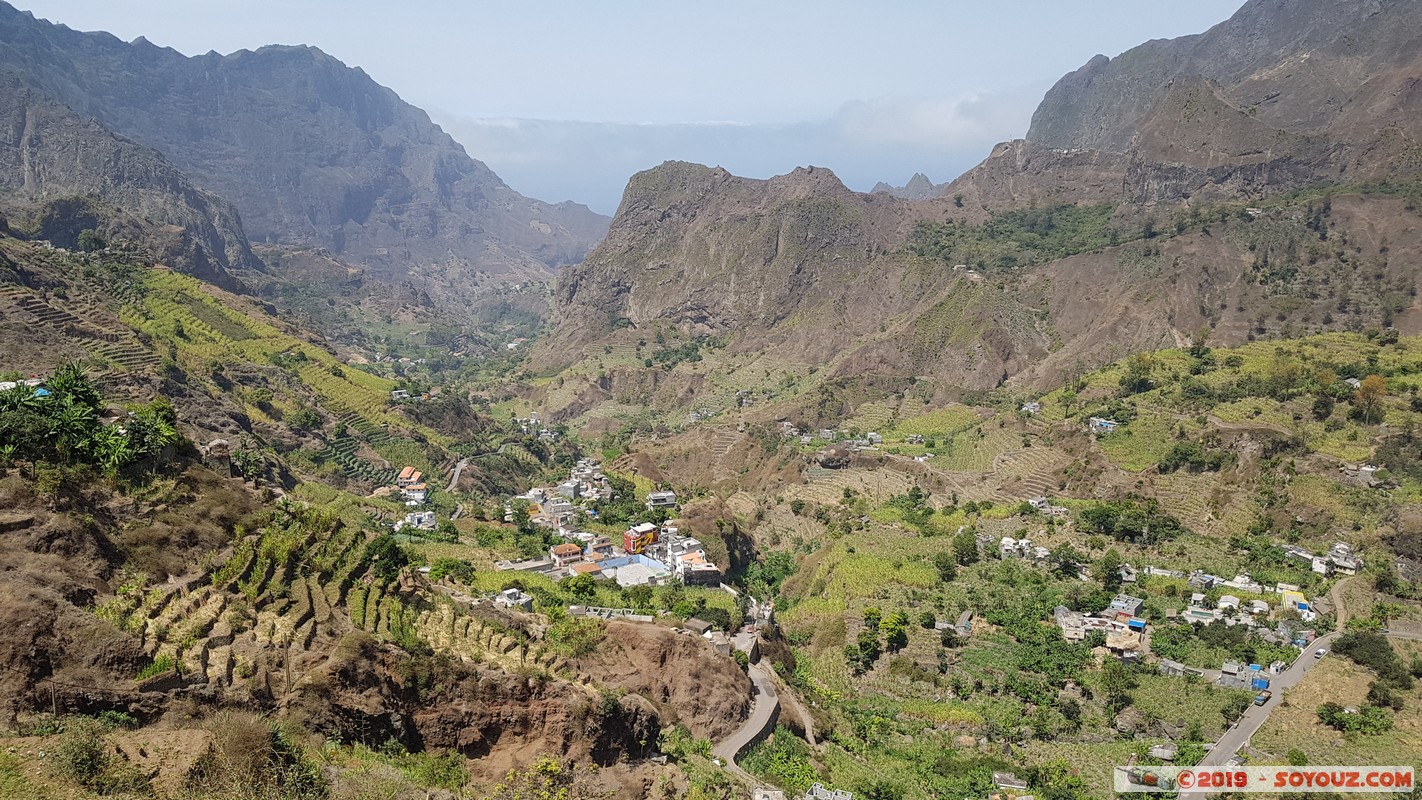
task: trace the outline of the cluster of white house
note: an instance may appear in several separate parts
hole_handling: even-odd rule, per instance
[[[570,471],[568,479],[553,487],[535,487],[523,494],[511,499],[511,503],[505,505],[505,521],[513,521],[512,501],[525,500],[529,505],[529,511],[534,521],[547,527],[562,528],[570,525],[574,516],[580,509],[591,516],[597,515],[594,510],[584,507],[586,503],[611,500],[613,494],[610,483],[603,474],[600,465],[590,459],[581,459]]]
[[[1308,565],[1312,572],[1326,576],[1336,574],[1355,575],[1361,566],[1361,562],[1351,546],[1343,542],[1334,542],[1326,554],[1318,555],[1305,548],[1295,545],[1283,545],[1286,558]]]
[[[660,585],[674,580],[689,585],[720,585],[724,576],[722,570],[707,557],[704,545],[693,537],[681,535],[675,525],[644,522],[631,525],[624,531],[620,545],[607,536],[579,530],[574,516],[580,511],[594,518],[597,512],[584,504],[592,500],[612,500],[612,488],[597,462],[583,458],[571,471],[568,480],[549,488],[536,487],[514,499],[528,501],[533,522],[554,530],[563,541],[550,547],[546,559],[497,563],[499,569],[540,572],[556,579],[575,575],[614,580],[621,586]],[[679,505],[675,491],[650,491],[645,504],[649,511],[674,509]],[[512,505],[506,507],[506,522],[514,519]]]
[[[550,443],[556,441],[560,435],[557,431],[544,426],[536,413],[532,413],[526,418],[515,418],[515,423],[519,425],[522,434],[535,436],[541,441]]]
[[[852,432],[846,430],[828,429],[822,429],[816,432],[803,432],[797,427],[786,421],[781,421],[780,426],[782,435],[786,438],[799,440],[801,444],[809,445],[818,440],[829,443],[844,442],[853,448],[860,449],[876,448],[884,443],[884,438],[882,434],[875,432],[869,432],[858,438],[854,438]],[[913,443],[913,436],[909,436],[909,444]],[[922,443],[922,437],[918,437],[918,443]]]
[[[531,562],[500,562],[499,568],[538,571],[555,578],[577,575],[613,580],[623,587],[642,585],[663,585],[674,580],[689,585],[719,585],[724,577],[722,570],[708,558],[703,544],[694,537],[680,535],[677,527],[647,522],[631,526],[625,531],[622,547],[615,545],[608,537],[581,531],[559,531],[566,541],[549,548],[548,559]]]
[[[1145,599],[1120,593],[1113,598],[1109,606],[1098,614],[1084,614],[1059,605],[1054,612],[1055,621],[1067,641],[1080,642],[1093,630],[1106,633],[1108,650],[1123,660],[1134,660],[1142,654],[1148,623],[1143,617]],[[1258,599],[1245,600],[1230,594],[1221,594],[1211,608],[1204,592],[1198,591],[1192,594],[1188,605],[1180,612],[1167,611],[1165,617],[1195,624],[1208,624],[1219,621],[1229,626],[1241,625],[1252,628],[1266,627],[1273,611],[1269,603]],[[1302,623],[1316,620],[1317,613],[1297,586],[1282,583],[1274,587],[1264,587],[1246,575],[1239,575],[1229,582],[1201,572],[1189,575],[1192,586],[1208,591],[1217,586],[1234,586],[1245,592],[1279,594],[1281,609],[1295,612]],[[1265,630],[1266,641],[1303,646],[1314,639],[1314,630],[1294,630],[1294,625],[1281,621],[1275,630]],[[1183,574],[1147,567],[1146,574],[1176,577],[1187,577]]]
[[[1139,658],[1145,648],[1143,636],[1147,629],[1147,621],[1140,616],[1144,609],[1145,602],[1142,598],[1121,594],[1114,597],[1108,607],[1099,613],[1090,615],[1070,610],[1064,606],[1058,606],[1054,611],[1054,618],[1065,639],[1070,642],[1081,642],[1090,632],[1099,631],[1105,632],[1107,649],[1122,660],[1131,661]]]

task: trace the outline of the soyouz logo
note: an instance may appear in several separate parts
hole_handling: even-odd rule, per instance
[[[1343,792],[1406,793],[1414,789],[1414,768],[1409,766],[1347,766],[1279,767],[1256,766],[1215,767],[1121,766],[1114,769],[1114,787],[1116,792]]]

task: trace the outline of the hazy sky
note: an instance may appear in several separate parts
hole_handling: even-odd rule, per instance
[[[1022,136],[1040,93],[1098,52],[1113,56],[1143,41],[1199,32],[1228,17],[1243,0],[882,0],[852,3],[839,0],[722,0],[698,3],[567,0],[382,2],[355,0],[13,0],[20,8],[80,30],[106,30],[127,41],[139,36],[191,55],[214,50],[222,53],[274,43],[314,45],[368,73],[432,115],[517,189],[551,201],[571,197],[609,213],[628,173],[670,158],[715,162],[742,174],[765,176],[808,163],[831,167],[854,188],[866,189],[879,178],[900,184],[919,169],[942,183],[982,158],[994,142]],[[602,125],[551,125],[548,120]]]

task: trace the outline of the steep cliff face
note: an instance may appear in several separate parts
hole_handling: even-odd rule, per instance
[[[1200,77],[1221,85],[1229,102],[1247,109],[1263,124],[1292,133],[1332,131],[1338,139],[1368,138],[1373,131],[1349,130],[1348,112],[1366,107],[1368,115],[1388,116],[1409,106],[1409,99],[1388,92],[1398,74],[1417,75],[1417,59],[1422,53],[1422,8],[1409,0],[1361,0],[1342,4],[1320,0],[1250,0],[1230,19],[1202,34],[1145,43],[1112,60],[1098,55],[1050,89],[1034,115],[1027,140],[1053,148],[1126,152],[1149,137],[1140,124],[1167,98],[1161,90],[1177,78]]]
[[[565,363],[578,347],[614,329],[663,323],[689,336],[733,334],[758,347],[774,341],[815,358],[828,358],[851,337],[877,327],[883,292],[870,291],[865,281],[885,282],[887,252],[905,241],[910,226],[901,201],[882,195],[861,195],[848,190],[828,169],[808,167],[768,180],[741,179],[719,168],[671,162],[632,177],[607,238],[582,264],[562,274],[555,294],[563,320],[553,340],[541,348],[541,357]],[[835,336],[825,339],[819,324],[800,324],[828,316],[837,319]]]
[[[85,119],[38,92],[21,87],[14,78],[0,77],[0,189],[7,193],[7,205],[42,203],[62,198],[83,197],[96,199],[138,222],[181,228],[174,230],[139,232],[176,268],[182,268],[206,280],[229,286],[233,284],[229,271],[259,269],[261,264],[251,251],[237,211],[223,199],[195,185],[157,152],[116,136],[94,121]]]
[[[1422,6],[1407,0],[1367,0],[1342,4],[1318,1],[1250,0],[1229,20],[1200,35],[1148,42],[1112,60],[1099,55],[1058,82],[1040,103],[1025,141],[1002,145],[988,161],[956,180],[945,193],[975,199],[978,212],[1039,201],[1192,204],[1232,199],[1252,199],[1313,184],[1416,178],[1422,169],[1419,79],[1422,75]],[[1006,152],[1016,156],[1020,169],[1000,157]]]
[[[81,33],[40,20],[0,2],[0,63],[70,108],[160,152],[201,185],[235,202],[253,239],[324,247],[383,276],[399,280],[415,264],[464,265],[484,272],[546,275],[551,268],[577,261],[601,235],[606,219],[572,203],[552,205],[526,198],[504,184],[487,166],[472,158],[423,113],[363,73],[312,47],[269,47],[223,56],[213,53],[191,58],[140,39],[127,44],[105,33]]]

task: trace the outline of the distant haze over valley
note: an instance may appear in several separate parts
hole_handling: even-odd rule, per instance
[[[720,122],[638,124],[560,120],[471,118],[433,109],[430,116],[471,153],[475,153],[511,185],[534,197],[571,199],[604,214],[614,213],[629,175],[671,159],[721,166],[735,174],[766,179],[803,165],[827,166],[854,190],[867,191],[881,180],[900,186],[916,172],[924,172],[937,183],[945,183],[973,166],[999,141],[1021,135],[1050,80],[1010,91],[968,95],[952,100],[893,98],[847,104],[831,117],[818,121],[781,124]]]

